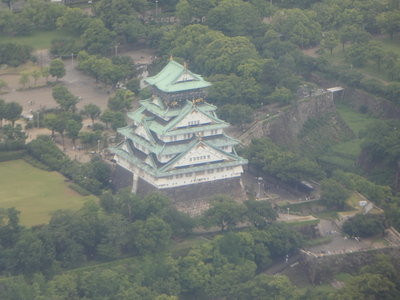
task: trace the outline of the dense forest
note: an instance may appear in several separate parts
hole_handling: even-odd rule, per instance
[[[297,92],[302,85],[310,97],[318,88],[311,80],[312,73],[357,89],[362,89],[399,106],[400,92],[400,55],[372,37],[378,34],[387,35],[393,42],[400,31],[400,0],[249,0],[159,0],[156,5],[147,0],[101,0],[92,5],[92,15],[66,1],[65,5],[35,0],[27,0],[16,14],[11,8],[18,3],[13,0],[1,0],[9,8],[0,8],[0,36],[17,35],[28,36],[36,30],[66,30],[71,37],[53,40],[50,52],[58,58],[78,52],[78,68],[106,85],[114,86],[122,79],[129,78],[128,91],[120,90],[110,99],[108,109],[101,115],[97,105],[88,106],[80,115],[74,109],[78,99],[62,86],[53,87],[53,97],[61,107],[33,120],[64,136],[92,146],[101,138],[102,124],[94,122],[96,118],[114,129],[126,125],[123,113],[130,109],[135,94],[147,98],[150,92],[139,88],[137,73],[130,58],[121,56],[104,57],[117,46],[145,39],[148,47],[157,50],[157,56],[150,71],[156,73],[172,58],[181,63],[186,62],[191,70],[206,77],[212,84],[206,100],[218,106],[220,115],[238,126],[252,122],[252,111],[274,103],[279,107],[298,104]],[[275,223],[276,213],[269,204],[258,204],[250,199],[242,205],[223,195],[213,197],[211,206],[199,220],[183,214],[170,205],[169,199],[159,194],[150,194],[143,198],[123,190],[113,195],[108,184],[110,168],[97,158],[86,164],[70,160],[54,144],[49,137],[41,137],[25,146],[22,128],[14,126],[14,119],[21,113],[20,108],[0,101],[0,118],[13,122],[3,127],[8,139],[0,146],[6,150],[26,149],[37,166],[60,172],[84,189],[100,197],[99,203],[88,202],[78,211],[61,210],[53,212],[49,224],[26,229],[19,224],[19,212],[13,208],[1,209],[0,214],[0,295],[2,299],[215,299],[396,299],[400,297],[399,273],[393,267],[389,257],[379,255],[367,266],[355,271],[345,287],[333,293],[323,293],[310,288],[303,294],[283,276],[269,276],[259,273],[274,262],[303,248],[305,237],[286,225]],[[356,134],[362,140],[361,149],[362,160],[380,171],[372,175],[360,167],[353,173],[338,167],[329,170],[312,157],[306,157],[279,147],[267,139],[254,140],[249,146],[238,150],[262,173],[286,184],[309,179],[321,181],[322,199],[327,207],[340,211],[351,191],[357,191],[385,210],[388,223],[400,230],[400,203],[398,179],[400,168],[400,140],[398,120],[378,120]],[[190,234],[196,226],[207,228],[219,226],[223,234],[215,234],[209,242],[180,253],[167,251],[171,240]],[[35,61],[32,46],[0,42],[0,64],[19,65],[30,59]],[[136,255],[137,261],[103,267],[76,268],[89,265],[92,260],[111,261]],[[42,76],[63,77],[65,70],[58,59],[47,69],[43,67]],[[93,132],[79,133],[82,123],[82,115],[92,118]],[[339,48],[350,68],[345,68],[330,58]],[[367,76],[362,68],[371,62],[378,71],[379,77]],[[323,121],[310,120],[303,132],[321,126]],[[317,46],[319,55],[307,56],[302,50]],[[250,226],[242,231],[235,230],[237,223],[246,223]]]

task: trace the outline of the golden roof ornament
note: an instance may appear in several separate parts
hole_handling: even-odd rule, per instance
[[[173,59],[173,55],[171,53],[170,57],[170,61],[174,60]]]
[[[197,134],[198,136],[198,138],[201,142],[202,138],[202,134],[203,133],[199,132]]]
[[[187,64],[185,60],[184,65],[184,69],[187,70]]]
[[[144,115],[143,113],[142,116],[141,120],[143,121],[146,117],[145,113]]]

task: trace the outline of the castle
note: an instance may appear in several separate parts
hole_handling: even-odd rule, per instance
[[[140,108],[126,115],[133,120],[133,125],[118,129],[119,133],[125,137],[124,141],[109,149],[115,154],[117,166],[113,182],[116,188],[132,186],[132,192],[143,195],[151,191],[157,190],[169,196],[178,209],[193,214],[197,214],[208,207],[207,197],[220,193],[232,195],[240,202],[245,199],[241,177],[246,160],[238,156],[234,148],[238,141],[226,135],[223,130],[230,125],[219,119],[216,114],[217,107],[204,101],[206,90],[211,84],[198,75],[193,73],[185,67],[171,59],[161,72],[154,76],[148,77],[145,81],[151,86],[152,98],[140,101]]]

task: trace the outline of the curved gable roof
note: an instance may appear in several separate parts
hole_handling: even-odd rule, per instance
[[[188,90],[199,89],[208,87],[212,84],[203,79],[199,74],[195,74],[188,70],[183,66],[176,62],[172,60],[156,75],[148,78],[145,81],[151,85],[156,87],[160,90],[168,93],[184,91]]]

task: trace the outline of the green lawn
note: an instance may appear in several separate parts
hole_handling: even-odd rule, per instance
[[[372,117],[368,115],[359,113],[343,105],[336,105],[336,107],[340,115],[353,132],[357,135],[358,135],[359,131],[366,128],[366,126],[367,126],[377,120],[377,119]]]
[[[387,73],[386,73],[383,65],[381,65],[381,70],[379,71],[376,64],[372,61],[368,61],[362,68],[351,67],[351,64],[345,60],[345,54],[342,49],[342,45],[340,43],[333,51],[332,57],[329,50],[324,55],[325,58],[334,62],[339,65],[343,66],[343,68],[353,68],[364,73],[368,76],[374,77],[390,83],[391,80]],[[395,35],[392,42],[389,36],[385,35],[377,35],[373,36],[373,40],[376,40],[382,42],[385,51],[392,51],[400,56],[400,35]],[[345,49],[350,45],[346,45]]]
[[[12,42],[22,44],[27,44],[33,46],[36,50],[45,49],[49,49],[51,46],[51,41],[55,38],[74,38],[78,40],[75,36],[71,35],[68,31],[62,29],[51,31],[36,30],[31,35],[27,36],[0,36],[0,43]]]
[[[34,167],[22,160],[15,160],[0,163],[0,206],[5,208],[14,207],[21,212],[20,219],[22,225],[29,226],[46,223],[50,220],[49,213],[59,209],[79,209],[85,201],[91,199],[98,200],[94,195],[83,197],[68,187],[68,183],[64,182],[65,177],[56,172],[48,172]]]

